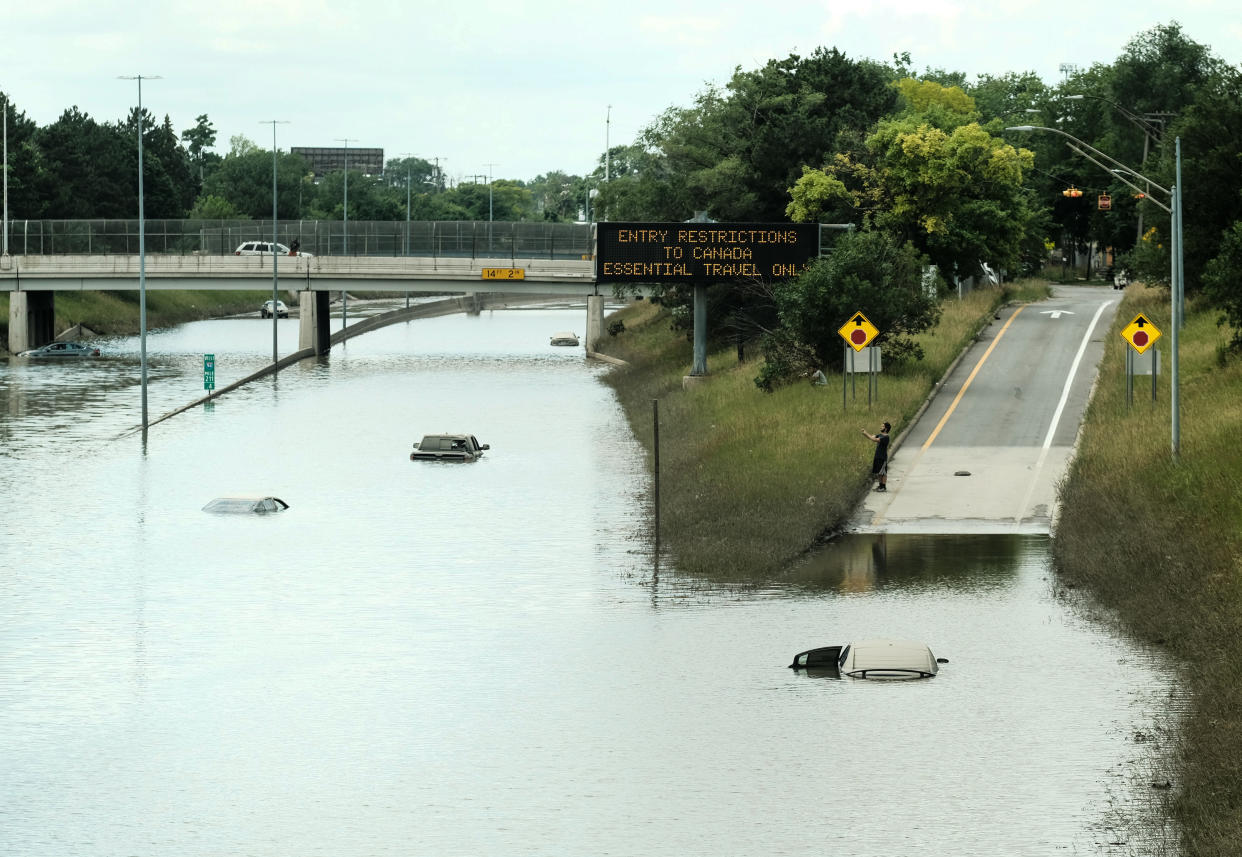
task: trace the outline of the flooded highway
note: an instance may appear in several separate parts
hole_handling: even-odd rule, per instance
[[[20,855],[567,855],[1016,855],[1149,853],[1124,828],[1125,818],[1146,812],[1177,682],[1163,658],[1117,635],[1056,591],[1045,535],[849,535],[771,579],[715,581],[651,561],[649,470],[613,395],[580,349],[549,346],[552,332],[584,329],[584,310],[529,308],[395,324],[166,421],[138,436],[137,339],[100,340],[101,358],[62,364],[0,359],[0,788],[0,853]],[[150,335],[152,415],[164,414],[202,395],[202,354],[215,353],[217,387],[248,375],[271,360],[271,321],[239,318],[191,324]],[[839,680],[787,668],[796,651],[884,635],[922,640],[949,662],[929,681],[888,683]],[[474,464],[410,461],[411,444],[431,432],[469,432],[491,448]],[[291,505],[269,516],[206,515],[203,504],[227,493],[271,493]],[[279,321],[282,354],[296,347],[297,319]]]

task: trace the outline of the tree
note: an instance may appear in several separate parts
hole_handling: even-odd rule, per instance
[[[206,150],[214,146],[217,134],[215,129],[209,121],[207,114],[200,114],[196,119],[195,126],[182,132],[181,139],[186,144],[190,159],[198,174],[198,181],[200,189],[204,179],[205,167],[208,154]]]
[[[43,203],[39,190],[40,185],[39,176],[42,156],[37,143],[38,127],[13,105],[7,93],[0,93],[0,107],[7,115],[8,141],[8,199],[11,217],[36,218],[43,216]]]
[[[905,115],[881,121],[865,142],[865,151],[854,155],[839,155],[821,169],[806,170],[790,192],[793,200],[786,209],[791,216],[814,219],[835,207],[851,204],[850,222],[875,226],[912,243],[948,276],[974,275],[980,261],[990,261],[1009,271],[1018,268],[1024,234],[1033,214],[1020,191],[1024,174],[1033,164],[1032,152],[1019,150],[988,134],[975,120],[974,104],[960,89],[917,81],[899,83],[906,109]]]
[[[1226,231],[1221,242],[1219,254],[1207,264],[1203,275],[1204,293],[1222,312],[1219,324],[1232,326],[1232,335],[1226,347],[1235,352],[1242,351],[1242,290],[1239,286],[1238,272],[1242,269],[1242,220],[1238,220]]]
[[[615,190],[616,211],[627,207],[628,202],[640,201],[654,209],[648,216],[682,221],[701,210],[720,220],[781,220],[789,189],[805,164],[819,165],[832,154],[837,136],[844,130],[869,126],[895,106],[897,94],[890,86],[892,71],[871,61],[854,62],[838,51],[820,48],[806,58],[794,54],[783,60],[772,60],[752,72],[738,69],[724,88],[711,87],[699,94],[692,108],[672,108],[660,116],[640,137],[640,149],[655,159],[641,166],[641,180]],[[629,200],[619,199],[628,190]]]
[[[273,163],[272,152],[260,149],[243,137],[234,137],[232,150],[205,182],[202,197],[215,197],[225,202],[234,211],[247,218],[270,219],[272,214],[272,177]],[[302,156],[286,153],[278,153],[276,159],[278,214],[281,219],[293,219],[302,216],[302,178],[310,171]]]
[[[923,285],[926,258],[912,246],[883,231],[867,230],[842,236],[830,255],[813,263],[798,277],[777,284],[771,289],[781,328],[765,339],[765,366],[755,384],[769,390],[806,370],[841,364],[842,343],[837,329],[856,312],[861,311],[882,331],[873,344],[884,345],[889,359],[922,359],[922,350],[909,336],[930,328],[938,321],[940,310],[937,294]]]
[[[101,218],[133,218],[137,212],[137,156],[117,126],[99,123],[76,107],[64,111],[57,121],[38,130],[34,139],[39,151],[38,194],[41,201],[39,216],[70,219]]]

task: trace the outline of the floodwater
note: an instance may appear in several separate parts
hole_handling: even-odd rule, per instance
[[[19,855],[604,855],[1015,855],[1144,853],[1117,820],[1146,810],[1156,758],[1149,738],[1167,720],[1173,676],[1162,659],[1115,635],[1055,595],[1046,538],[858,535],[829,547],[775,579],[721,583],[654,566],[649,550],[650,478],[613,395],[579,349],[548,346],[552,331],[584,328],[584,310],[527,309],[438,318],[389,327],[152,427],[146,440],[126,432],[140,419],[136,339],[102,341],[103,358],[66,365],[0,360],[0,854]],[[271,360],[271,321],[230,318],[150,334],[152,419],[202,395],[202,354],[215,353],[217,387],[243,377]],[[873,635],[920,638],[949,661],[936,678],[911,684],[838,680],[786,668],[796,651]],[[410,462],[408,450],[424,432],[471,432],[492,449],[475,464]],[[237,492],[272,493],[291,505],[277,516],[211,516],[199,510],[212,497]],[[295,349],[297,319],[279,322],[282,354]]]

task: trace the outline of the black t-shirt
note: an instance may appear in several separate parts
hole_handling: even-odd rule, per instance
[[[873,469],[877,469],[887,461],[887,454],[890,438],[888,434],[882,433],[878,435],[877,446],[873,461]]]

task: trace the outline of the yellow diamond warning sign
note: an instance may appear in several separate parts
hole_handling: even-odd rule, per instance
[[[1121,335],[1137,353],[1142,354],[1161,336],[1161,332],[1145,315],[1140,314],[1128,325],[1121,331]]]
[[[855,352],[860,352],[878,335],[879,330],[859,311],[844,325],[839,329],[838,333]]]

